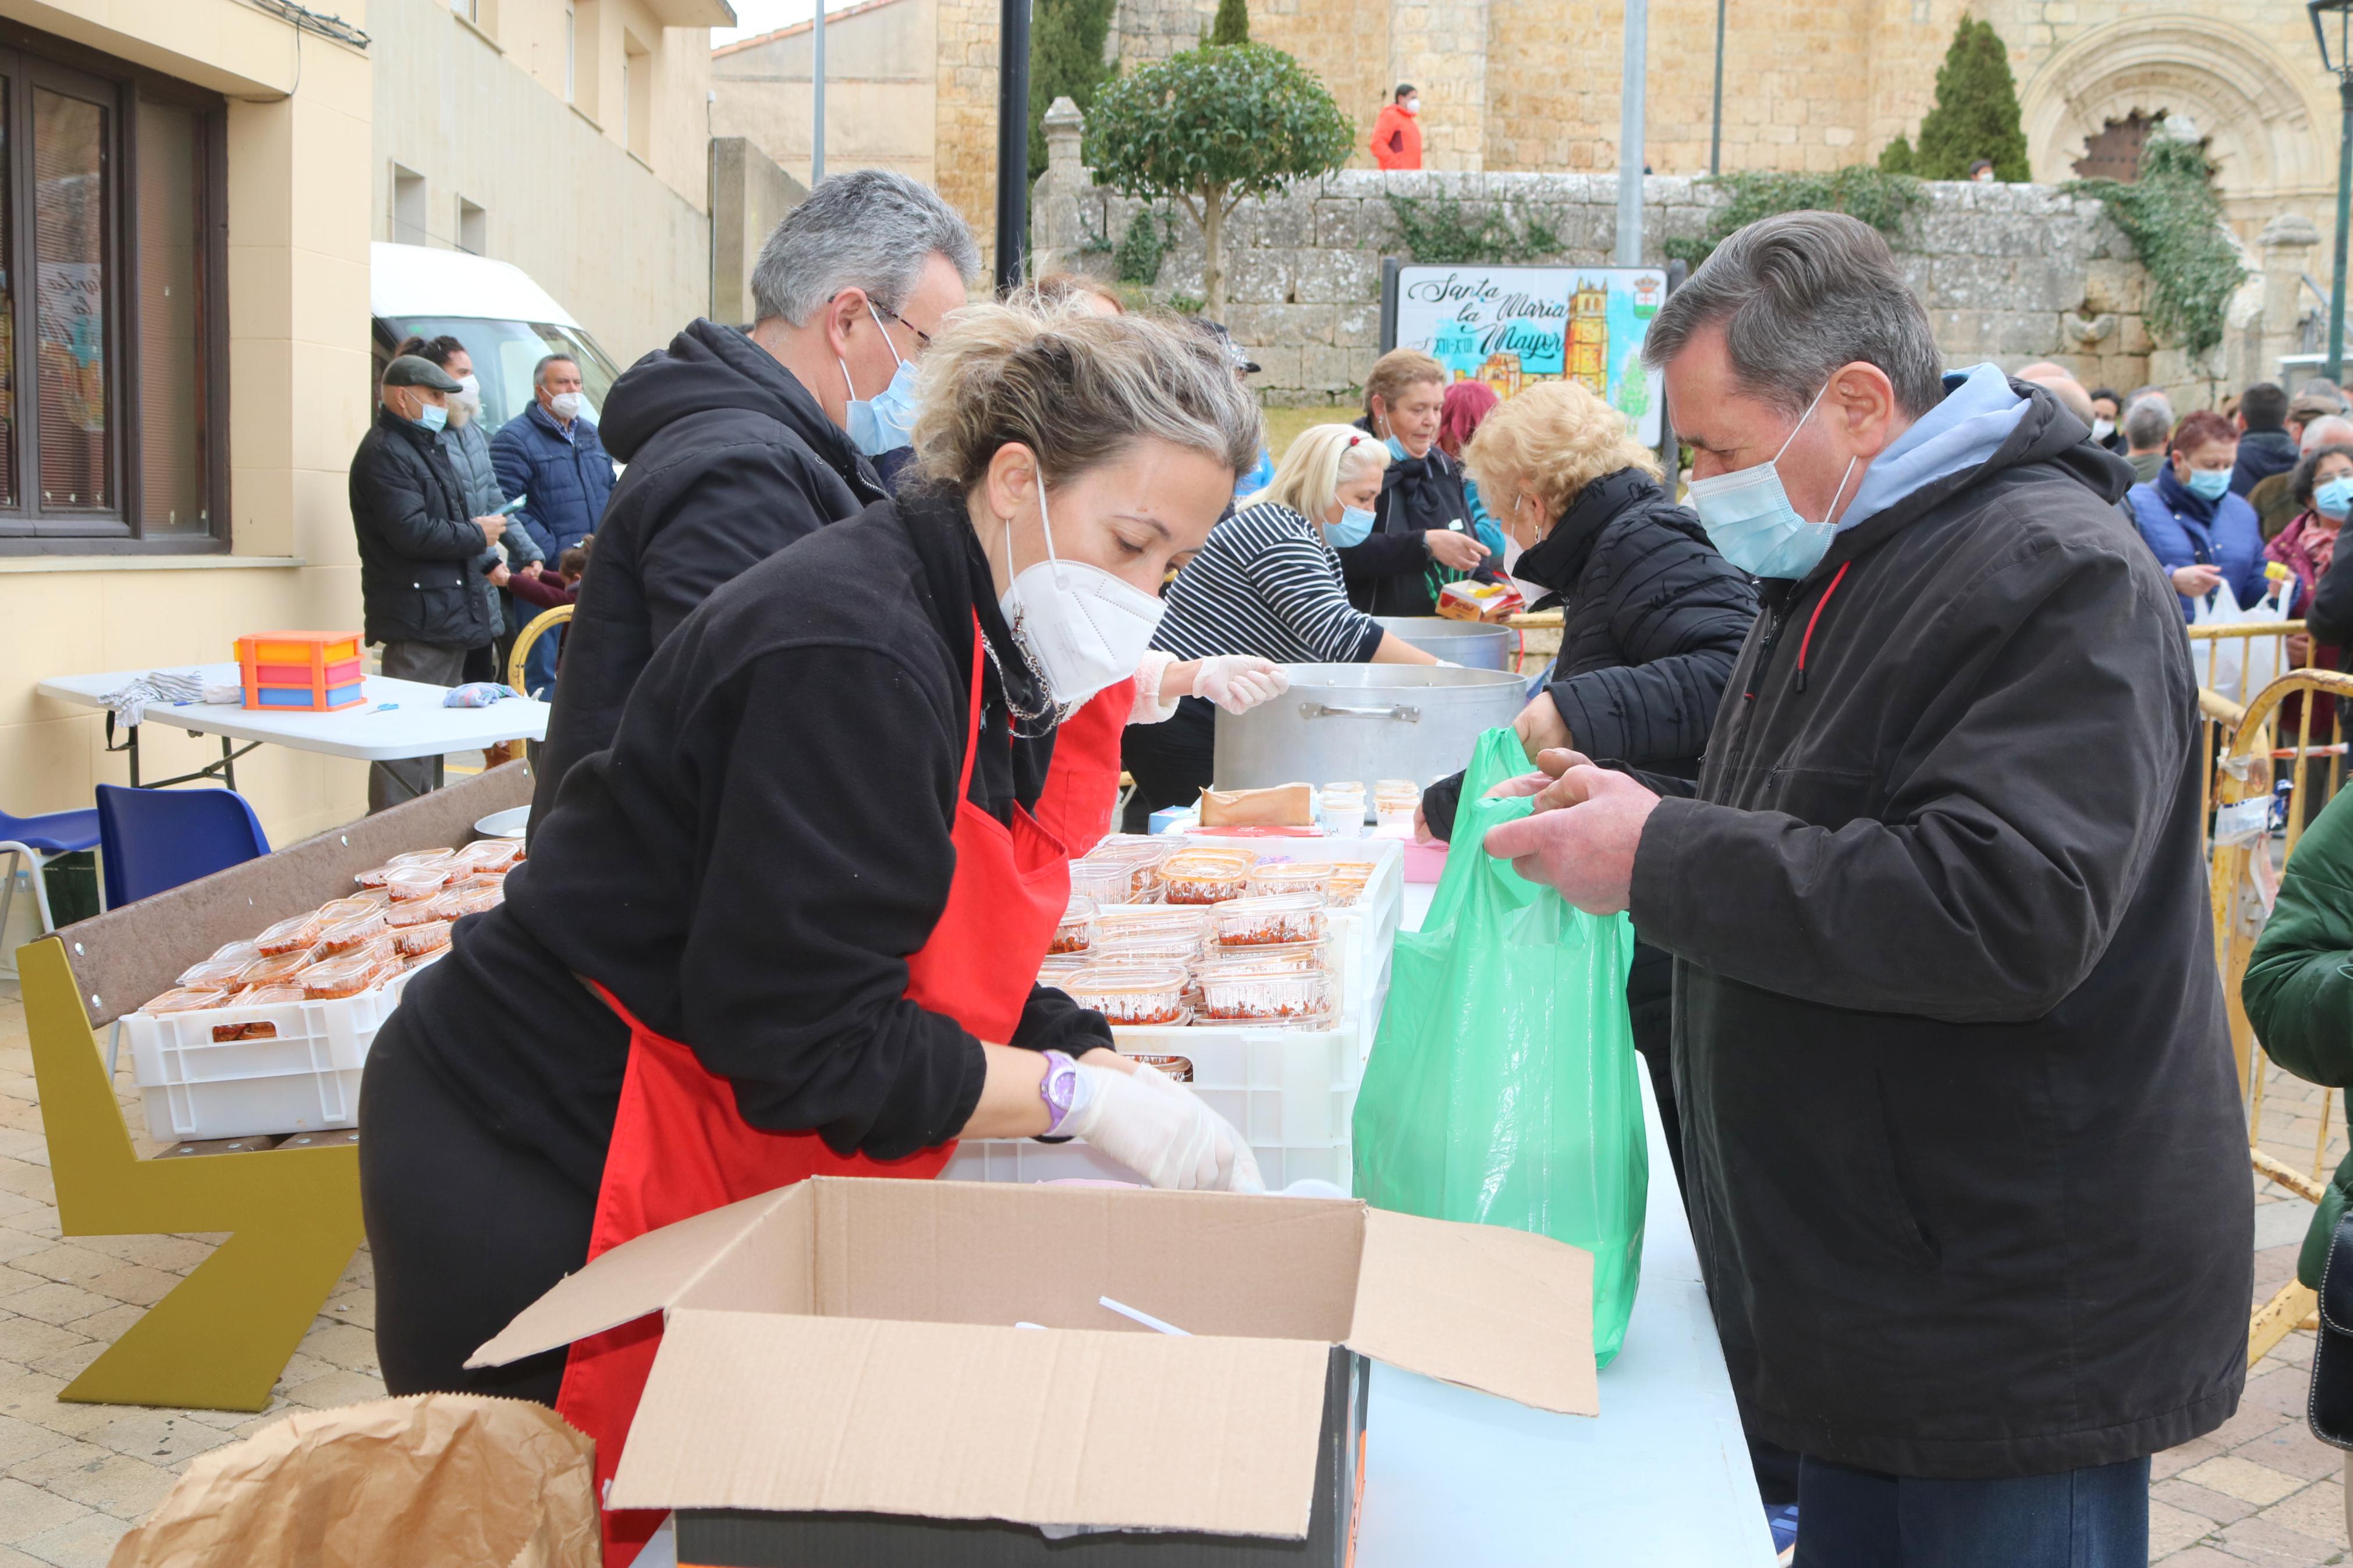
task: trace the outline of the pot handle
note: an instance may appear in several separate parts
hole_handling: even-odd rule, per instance
[[[1402,704],[1375,708],[1349,707],[1314,702],[1302,702],[1301,707],[1303,717],[1310,719],[1327,717],[1349,716],[1395,720],[1418,724],[1420,716],[1419,707]]]

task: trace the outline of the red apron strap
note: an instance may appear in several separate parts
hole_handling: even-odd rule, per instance
[[[980,732],[983,684],[982,671],[986,656],[984,636],[976,610],[973,617],[972,671],[968,709],[968,721],[961,772],[955,799],[960,804],[968,798]]]

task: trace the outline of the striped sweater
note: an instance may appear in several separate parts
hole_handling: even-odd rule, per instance
[[[1361,662],[1370,659],[1383,635],[1382,628],[1349,603],[1338,558],[1306,518],[1280,503],[1265,502],[1239,511],[1216,525],[1203,547],[1163,592],[1167,609],[1151,644],[1189,660],[1226,654],[1252,655],[1280,663]]]

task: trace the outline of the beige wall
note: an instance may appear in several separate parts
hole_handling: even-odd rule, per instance
[[[469,26],[442,0],[371,0],[377,110],[367,184],[374,237],[392,240],[392,174],[396,164],[425,176],[427,245],[459,246],[460,198],[485,210],[488,256],[520,266],[582,322],[620,366],[663,343],[708,306],[710,285],[707,148],[708,28],[659,28],[636,0],[606,0],[581,8],[583,32],[596,27],[607,38],[575,84],[586,98],[592,79],[603,83],[597,120],[563,100],[562,0],[500,0],[491,31]],[[622,33],[654,45],[649,162],[620,142],[618,48]]]
[[[826,164],[828,173],[882,166],[930,184],[935,176],[936,0],[883,0],[828,19]],[[805,25],[715,51],[711,58],[713,135],[745,137],[792,176],[805,184],[810,177],[813,121],[810,29]]]
[[[368,177],[373,81],[365,55],[311,35],[301,41],[300,82],[291,27],[238,0],[66,0],[47,5],[0,0],[0,14],[227,94],[232,557],[0,557],[0,805],[20,814],[88,806],[96,782],[127,783],[123,759],[103,754],[100,719],[91,710],[36,697],[31,688],[43,676],[212,662],[228,658],[238,633],[280,626],[358,625],[357,561],[344,495],[346,462],[366,425]],[[238,782],[277,842],[351,819],[364,808],[364,766],[267,747],[239,764]],[[217,754],[217,744],[150,723],[142,761],[153,776]]]

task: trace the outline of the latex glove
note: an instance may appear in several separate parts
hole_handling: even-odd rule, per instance
[[[1248,656],[1216,656],[1201,660],[1194,679],[1193,694],[1210,701],[1229,713],[1240,714],[1284,692],[1289,687],[1288,677],[1280,667],[1265,659]]]
[[[1124,1072],[1080,1062],[1071,1110],[1057,1130],[1060,1134],[1082,1138],[1142,1175],[1154,1188],[1209,1189],[1262,1193],[1265,1186],[1253,1155],[1232,1127],[1184,1086],[1156,1071]]]
[[[1430,556],[1442,566],[1460,571],[1474,570],[1489,553],[1487,547],[1470,535],[1445,530],[1430,530],[1422,535]]]

